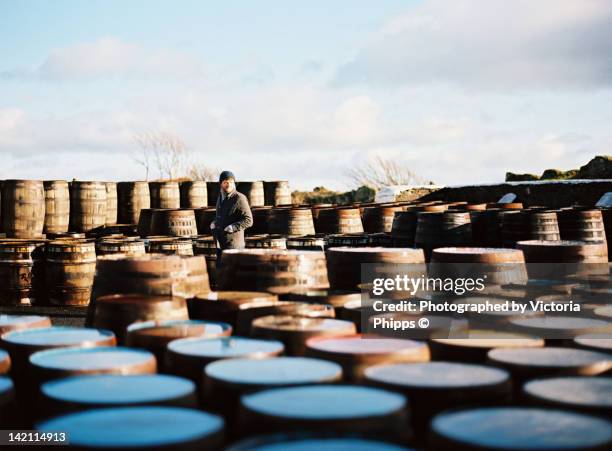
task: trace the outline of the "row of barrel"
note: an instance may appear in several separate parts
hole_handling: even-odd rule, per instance
[[[4,180],[1,184],[1,206],[0,211],[2,230],[8,237],[23,238],[39,238],[43,233],[86,232],[106,225],[138,223],[141,209],[154,208],[200,208],[208,206],[215,206],[219,191],[219,184],[215,182],[193,181],[132,182],[60,181]],[[291,195],[287,181],[271,181],[269,182],[238,182],[238,189],[247,195],[252,206],[291,204]]]

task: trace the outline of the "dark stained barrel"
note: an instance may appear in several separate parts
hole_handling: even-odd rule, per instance
[[[205,181],[199,180],[193,181],[183,181],[179,183],[180,197],[180,208],[199,208],[206,207],[208,204],[207,186]]]
[[[89,305],[96,268],[95,242],[91,241],[67,240],[55,240],[47,243],[45,251],[46,257],[45,269],[46,277],[46,284],[49,303],[56,305]]]
[[[106,210],[107,206],[106,187],[103,182],[87,181],[73,181],[70,186],[70,230],[78,232],[87,232],[104,226],[106,221]]]
[[[563,241],[547,241],[529,240],[516,243],[517,248],[524,252],[526,263],[594,263],[607,264],[608,259],[607,250],[607,244],[603,242]]]
[[[291,193],[288,181],[264,181],[263,183],[264,187],[265,205],[273,206],[284,205],[288,205],[292,203]]]
[[[151,235],[151,223],[154,209],[146,208],[140,209],[140,214],[137,227],[137,230],[140,237],[145,237]]]
[[[426,258],[429,258],[432,250],[438,247],[469,246],[472,242],[472,235],[470,214],[467,212],[445,211],[447,212],[419,212],[417,219],[417,227],[415,235],[415,246],[423,248]]]
[[[43,232],[47,234],[50,233],[63,233],[68,232],[70,215],[70,196],[68,182],[61,180],[54,180],[52,181],[44,181],[45,199],[45,216]]]
[[[104,255],[119,254],[131,256],[134,255],[145,255],[145,244],[144,240],[138,239],[121,238],[119,239],[101,239],[96,244],[96,255]]]
[[[188,239],[183,239],[172,237],[157,237],[154,239],[149,239],[147,251],[150,253],[155,253],[171,255],[194,256],[192,240]]]
[[[394,219],[394,214],[399,211],[402,211],[402,207],[390,205],[383,205],[379,206],[373,206],[364,208],[362,219],[364,231],[373,233],[380,232],[391,232]]]
[[[473,243],[475,246],[492,247],[501,247],[503,243],[502,240],[502,223],[504,215],[504,210],[491,208],[483,211],[473,211],[470,213],[472,228]]]
[[[151,226],[151,235],[186,236],[196,236],[198,233],[194,210],[190,209],[154,209],[152,213]]]
[[[106,215],[105,226],[111,226],[117,224],[118,220],[118,205],[117,182],[105,182],[107,198],[106,206]]]
[[[149,186],[147,182],[143,181],[132,181],[128,182],[120,182],[117,184],[118,200],[118,222],[125,224],[139,224],[140,210],[151,208]]]
[[[41,304],[46,300],[44,272],[44,253],[45,241],[39,240],[0,239],[0,305]]]
[[[323,234],[315,234],[313,235],[308,235],[296,237],[288,237],[286,241],[286,245],[287,249],[302,250],[323,251],[326,249],[327,243],[326,236]]]
[[[327,239],[326,248],[339,247],[370,247],[372,243],[371,234],[361,233],[351,233],[347,234],[336,234],[326,235]]]
[[[359,208],[347,207],[339,207],[337,208],[328,208],[319,210],[319,214],[315,223],[315,228],[317,233],[335,234],[358,233],[363,233],[363,227]]]
[[[518,241],[532,240],[549,241],[555,241],[560,239],[560,235],[556,212],[536,209],[524,210],[510,211],[503,213],[502,226],[502,239],[504,247],[514,247]]]
[[[196,221],[197,229],[199,235],[211,235],[212,231],[211,232],[210,224],[214,221],[216,214],[216,209],[213,207],[205,207],[201,208],[195,208],[194,211]]]
[[[606,236],[603,218],[601,210],[585,208],[573,208],[575,209],[560,210],[557,214],[560,229],[561,239],[566,240],[572,240],[594,242],[606,241]]]
[[[149,182],[150,200],[151,198],[150,204],[151,208],[165,209],[166,208],[175,209],[180,208],[180,192],[178,182],[164,181],[158,182]]]
[[[254,235],[246,237],[245,242],[245,247],[250,249],[251,248],[260,248],[283,249],[287,249],[286,243],[287,239],[283,236],[279,235],[269,235]]]
[[[199,237],[193,241],[193,251],[196,256],[200,255],[205,257],[207,270],[209,276],[210,286],[212,289],[216,289],[217,284],[216,269],[216,263],[217,259],[216,250],[216,240],[212,237]]]
[[[26,180],[4,180],[2,183],[2,190],[1,197],[2,207],[1,209],[3,230],[8,238],[41,238],[44,226],[45,212],[45,193],[42,181]]]
[[[245,230],[245,235],[253,235],[264,234],[268,233],[269,222],[269,218],[272,211],[272,207],[268,206],[262,207],[254,207],[251,209],[253,217],[253,226]]]
[[[309,208],[277,208],[272,209],[268,218],[268,232],[271,234],[276,234],[294,236],[313,235],[315,231],[311,209]]]
[[[212,181],[206,181],[207,189],[208,206],[212,207],[216,207],[216,203],[220,192],[220,184],[217,182]]]
[[[264,186],[262,181],[255,181],[251,182],[247,181],[236,182],[236,189],[247,197],[250,206],[265,206]]]
[[[414,243],[417,225],[418,212],[415,208],[403,211],[395,211],[394,214],[392,223],[391,232],[395,245],[399,247],[413,247]]]

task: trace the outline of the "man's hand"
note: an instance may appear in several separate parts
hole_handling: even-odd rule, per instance
[[[216,228],[215,221],[213,221],[212,223],[211,221],[210,228],[212,230],[214,230]]]
[[[231,224],[226,227],[225,227],[224,231],[228,233],[235,233],[233,232],[237,231],[237,227],[232,224]]]

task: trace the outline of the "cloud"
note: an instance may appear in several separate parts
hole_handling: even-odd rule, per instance
[[[30,71],[22,69],[17,69],[0,72],[0,78],[21,80],[23,79],[53,81],[90,81],[94,80],[131,78],[140,79],[173,79],[201,77],[206,73],[203,64],[195,58],[188,54],[169,49],[161,49],[149,50],[138,44],[128,42],[112,37],[104,37],[92,42],[81,43],[76,45],[52,50],[41,65]]]
[[[335,80],[336,85],[365,82],[383,86],[412,85],[427,83],[450,83],[477,89],[569,88],[574,89],[612,87],[612,3],[608,0],[486,0],[426,0],[422,3],[388,22],[353,59],[338,70]]]

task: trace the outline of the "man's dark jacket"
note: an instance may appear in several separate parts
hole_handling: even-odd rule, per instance
[[[221,249],[241,249],[245,247],[244,230],[252,226],[253,222],[252,214],[246,196],[235,190],[223,200],[221,192],[217,199],[214,235]],[[230,234],[224,230],[229,225],[233,225],[238,230]]]

